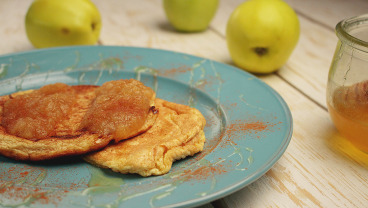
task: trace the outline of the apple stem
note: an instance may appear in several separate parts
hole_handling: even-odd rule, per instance
[[[254,51],[257,55],[262,56],[268,53],[268,49],[263,47],[257,47],[253,48]]]
[[[61,32],[66,35],[67,35],[71,32],[70,31],[69,29],[64,27],[64,28],[61,29]]]

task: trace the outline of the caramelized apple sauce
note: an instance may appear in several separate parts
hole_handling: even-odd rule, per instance
[[[138,131],[144,125],[154,101],[155,95],[154,91],[150,88],[145,86],[140,82],[131,78],[130,80],[123,80],[111,81],[104,84],[96,90],[96,96],[84,117],[81,124],[81,128],[91,132],[106,135],[113,135],[114,138],[126,138]]]
[[[79,120],[77,125],[76,130],[81,132],[86,131],[103,135],[111,135],[115,138],[127,138],[138,133],[141,128],[145,123],[155,99],[155,94],[153,90],[137,80],[131,79],[129,80],[120,80],[107,82],[93,91],[93,96],[89,96],[90,102],[82,106],[77,99],[81,92],[72,87],[65,84],[59,83],[44,86],[38,90],[34,90],[28,93],[20,94],[7,100],[4,104],[2,115],[1,124],[6,130],[10,134],[27,139],[36,140],[45,139],[54,136],[58,136],[60,132],[56,132],[60,124],[64,124],[74,117],[73,121]],[[74,119],[76,115],[79,119]]]
[[[72,106],[74,105],[75,99],[74,100],[75,94],[73,88],[65,84],[59,83],[47,85],[37,90],[14,97],[5,102],[3,110],[2,125],[7,131],[9,133],[13,135],[28,139],[44,139],[54,135],[55,133],[55,127],[60,120],[66,119]]]

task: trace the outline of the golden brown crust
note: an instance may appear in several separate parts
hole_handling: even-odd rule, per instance
[[[2,127],[0,130],[0,153],[5,156],[15,159],[20,160],[28,160],[33,161],[50,159],[65,156],[82,154],[105,147],[112,139],[108,137],[101,137],[95,134],[89,134],[87,133],[82,135],[74,136],[71,138],[66,139],[54,138],[33,141],[10,135],[5,132]]]
[[[77,105],[73,107],[72,112],[68,120],[65,120],[58,124],[56,128],[56,136],[40,140],[32,140],[26,139],[9,134],[4,127],[0,125],[0,154],[18,160],[29,160],[33,161],[50,159],[62,156],[77,155],[83,154],[103,148],[115,139],[111,136],[95,134],[80,130],[79,126],[83,116],[87,110],[94,96],[94,91],[97,86],[85,85],[79,85],[77,86],[73,86],[77,93]],[[157,114],[150,112],[145,123],[140,130],[133,133],[128,137],[135,136],[145,131],[151,127],[156,120]],[[2,119],[4,103],[13,97],[26,93],[29,93],[33,90],[29,90],[0,97],[0,124]]]
[[[193,155],[198,152],[202,151],[205,140],[203,129],[206,122],[202,114],[196,109],[183,105],[177,104],[159,99],[155,99],[155,105],[159,112],[159,115],[154,125],[149,130],[142,134],[130,139],[114,144],[108,146],[100,151],[89,154],[84,157],[85,160],[99,167],[112,169],[114,171],[122,173],[137,173],[143,176],[160,175],[167,173],[171,169],[172,163],[176,160],[182,159],[189,155]]]

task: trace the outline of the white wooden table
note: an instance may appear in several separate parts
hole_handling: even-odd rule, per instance
[[[353,150],[347,152],[340,147],[350,146],[341,139],[330,119],[326,106],[325,95],[328,72],[337,40],[334,32],[334,28],[337,22],[345,18],[368,12],[368,1],[364,0],[307,0],[286,0],[297,12],[301,25],[301,35],[297,46],[286,65],[276,72],[268,75],[257,76],[277,91],[284,98],[291,110],[294,122],[294,132],[290,144],[285,153],[277,163],[262,177],[250,185],[235,193],[203,206],[204,207],[230,207],[234,208],[247,207],[368,207],[368,156]],[[191,54],[211,59],[233,65],[226,44],[225,29],[229,15],[242,0],[222,0],[217,13],[208,30],[201,33],[185,34],[174,32],[167,22],[163,9],[161,0],[141,0],[135,1],[93,0],[100,11],[103,19],[103,26],[100,38],[100,44],[105,45],[134,46],[172,50]],[[0,0],[0,55],[16,52],[26,51],[34,49],[26,37],[24,25],[24,17],[32,0]]]

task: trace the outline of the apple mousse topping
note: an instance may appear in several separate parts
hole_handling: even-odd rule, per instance
[[[92,92],[92,96],[84,96],[85,107],[82,107],[79,101],[82,92],[77,91],[77,87],[59,83],[44,86],[38,90],[34,90],[17,95],[6,101],[2,110],[2,114],[1,124],[9,134],[33,141],[47,139],[51,137],[58,138],[60,135],[60,126],[75,126],[73,125],[63,125],[69,122],[78,122],[76,127],[69,130],[62,129],[71,135],[87,133],[97,134],[103,136],[111,136],[117,141],[128,138],[135,135],[140,132],[150,114],[155,114],[155,110],[153,106],[155,97],[155,92],[150,88],[145,86],[139,81],[132,79],[128,80],[120,80],[107,82],[101,86],[95,88]],[[60,138],[67,138],[68,135],[65,136]]]
[[[96,90],[96,97],[93,101],[90,107],[86,113],[81,123],[81,128],[88,131],[104,135],[111,135],[115,138],[125,138],[137,131],[144,125],[153,104],[155,96],[155,92],[150,88],[145,86],[140,82],[131,78],[130,80],[123,80],[111,81],[104,84]]]
[[[55,128],[59,121],[67,118],[71,109],[75,102],[75,92],[72,87],[61,83],[57,83],[55,84],[47,85],[37,90],[35,90],[30,93],[23,94],[10,99],[4,104],[2,124],[10,134],[29,139],[45,139],[55,134]]]

